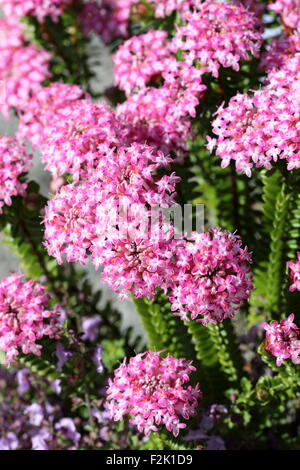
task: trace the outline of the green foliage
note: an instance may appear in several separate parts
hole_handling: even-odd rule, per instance
[[[177,357],[184,357],[188,359],[194,359],[194,352],[193,345],[191,344],[187,329],[183,322],[170,311],[171,306],[167,298],[164,294],[161,293],[156,296],[155,301],[152,302],[147,299],[134,299],[134,302],[140,315],[149,340],[149,348],[158,351],[165,351]]]
[[[119,362],[123,359],[125,355],[124,341],[123,337],[119,339],[111,340],[103,340],[101,344],[102,344],[103,351],[102,356],[102,360],[106,368],[111,372],[117,367]]]
[[[82,86],[89,92],[91,92],[89,82],[93,75],[89,62],[89,58],[87,52],[87,46],[88,42],[81,31],[78,22],[78,16],[79,10],[75,1],[73,7],[66,10],[59,18],[57,22],[53,22],[48,16],[43,23],[39,23],[35,17],[27,16],[22,19],[25,29],[25,34],[30,40],[30,41],[51,52],[52,56],[50,63],[50,69],[52,74],[51,79],[47,81],[46,85],[53,81],[62,81],[67,83],[78,84]]]
[[[58,373],[56,368],[53,364],[53,360],[51,361],[44,358],[45,353],[43,351],[43,358],[32,354],[20,354],[19,359],[20,363],[32,370],[32,372],[36,373],[42,377],[46,377],[50,380],[55,380],[61,377],[59,373]]]
[[[141,450],[171,450],[175,451],[184,450],[188,450],[192,449],[191,444],[183,443],[182,440],[174,438],[171,434],[167,435],[163,432],[157,433],[152,433],[146,443],[142,445]]]

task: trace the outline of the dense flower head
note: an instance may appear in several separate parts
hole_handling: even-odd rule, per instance
[[[172,59],[169,46],[167,39],[167,32],[158,30],[151,30],[139,36],[133,36],[122,45],[119,48],[113,59],[114,63],[115,84],[129,95],[135,90],[143,89],[148,84],[161,74],[168,64]]]
[[[276,0],[275,2],[270,4],[269,8],[280,15],[283,25],[287,28],[292,30],[296,29],[300,32],[300,4],[299,0]]]
[[[296,33],[292,35],[281,34],[280,36],[273,38],[269,46],[268,51],[263,53],[261,59],[261,64],[262,68],[268,72],[274,69],[279,69],[285,66],[291,57],[300,52],[300,33]]]
[[[124,132],[128,141],[146,142],[166,153],[174,152],[179,159],[184,154],[187,147],[187,140],[193,136],[190,117],[196,117],[196,108],[199,104],[206,89],[202,81],[203,72],[192,65],[181,61],[170,60],[161,74],[160,79],[163,85],[158,88],[150,86],[138,91],[117,107],[117,115],[123,126]]]
[[[164,81],[163,88],[168,91],[168,116],[173,116],[168,119],[170,120],[175,119],[176,121],[188,116],[195,117],[196,115],[196,108],[199,104],[207,87],[202,83],[203,70],[195,67],[187,63],[178,61],[171,61],[162,74]]]
[[[201,0],[196,1],[194,0],[146,0],[154,4],[155,17],[161,18],[169,15],[175,11],[179,13],[185,12],[189,11],[190,7],[196,3],[200,3]]]
[[[89,1],[85,4],[80,12],[79,18],[83,32],[88,38],[93,32],[100,36],[104,43],[108,43],[117,37],[128,37],[128,26],[131,7],[137,0],[99,0],[97,1]]]
[[[74,182],[87,177],[86,167],[91,162],[98,161],[100,154],[97,155],[99,147],[103,150],[104,146],[108,149],[119,143],[118,132],[119,126],[114,113],[105,102],[94,103],[87,99],[75,101],[66,108],[64,108],[60,114],[50,122],[45,130],[45,139],[41,148],[43,161],[46,163],[46,168],[55,176],[59,175],[62,176],[66,173],[72,174]]]
[[[246,94],[238,94],[232,98],[226,108],[222,104],[217,112],[217,116],[213,122],[213,132],[217,135],[217,139],[209,139],[208,147],[210,151],[216,146],[216,154],[222,158],[222,167],[226,167],[231,160],[235,161],[237,171],[243,172],[250,177],[253,165],[270,169],[273,163],[282,158],[286,160],[288,170],[300,167],[300,118],[299,111],[300,107],[299,72],[300,56],[296,56],[287,62],[282,69],[269,72],[267,79],[267,85],[264,89],[256,91],[252,97]]]
[[[125,360],[115,372],[113,380],[110,379],[107,394],[108,405],[111,416],[115,421],[120,421],[127,413],[131,417],[130,422],[137,426],[138,430],[148,435],[152,431],[157,431],[159,425],[163,425],[176,436],[179,434],[180,429],[186,428],[186,424],[181,422],[181,417],[188,419],[192,416],[196,415],[197,403],[200,396],[198,385],[194,389],[191,385],[185,386],[188,381],[190,373],[195,369],[188,360],[182,358],[178,359],[170,355],[161,358],[161,353],[149,351],[131,358],[127,364]]]
[[[299,330],[296,324],[294,322],[293,324],[294,316],[292,313],[286,320],[282,320],[279,322],[263,323],[263,326],[266,331],[266,336],[265,349],[275,356],[277,365],[281,366],[286,359],[291,359],[293,363],[300,364],[300,339]]]
[[[288,262],[287,264],[290,269],[290,276],[292,283],[289,289],[291,291],[296,291],[294,290],[300,291],[300,252],[298,252],[297,255],[297,260],[293,262]]]
[[[23,26],[15,16],[4,17],[0,18],[0,41],[1,61],[3,61],[5,55],[9,54],[14,48],[17,48],[23,45],[24,38],[23,33],[24,35],[24,30]]]
[[[147,87],[129,98],[122,104],[118,106],[116,112],[119,119],[123,126],[127,136],[127,141],[145,142],[149,145],[152,145],[167,154],[173,152],[179,157],[183,156],[187,148],[187,139],[192,137],[191,121],[185,116],[180,116],[181,112],[180,105],[176,107],[176,101],[177,97],[175,91],[172,87],[165,87],[155,88]],[[187,92],[182,101],[183,103],[184,111],[188,110],[194,112],[193,107],[195,103],[193,94],[190,100],[191,95]]]
[[[104,147],[101,158],[99,158],[97,166],[89,172],[91,180],[102,184],[103,191],[108,197],[113,196],[127,197],[130,202],[137,202],[153,206],[158,204],[162,207],[167,207],[174,203],[175,194],[175,185],[181,179],[173,172],[169,175],[157,176],[157,170],[168,166],[173,160],[160,151],[156,151],[153,147],[143,144],[134,143],[129,146],[108,150]]]
[[[239,61],[249,59],[249,54],[258,55],[260,47],[262,43],[262,37],[260,32],[257,28],[257,22],[256,15],[249,10],[240,5],[229,3],[220,3],[213,0],[207,0],[198,6],[196,11],[188,11],[182,15],[185,22],[184,26],[177,26],[177,32],[172,42],[174,51],[182,50],[185,59],[190,63],[199,60],[201,64],[217,77],[220,66],[227,67],[231,67],[235,70],[239,70]]]
[[[19,17],[30,15],[35,16],[39,22],[44,22],[46,17],[49,16],[55,21],[57,21],[59,17],[63,12],[64,10],[73,0],[1,0],[0,5],[4,13],[8,17],[12,16]]]
[[[300,88],[299,84],[300,70],[300,53],[296,53],[285,59],[284,62],[280,68],[271,69],[268,73],[265,80],[266,90],[270,90],[271,93],[276,92],[279,99],[283,101],[285,100],[294,100],[298,103],[300,94],[299,92]],[[298,117],[296,113],[295,118],[296,122]],[[298,105],[296,109],[299,109]]]
[[[33,353],[39,356],[42,345],[36,343],[44,336],[57,337],[59,329],[58,324],[59,312],[59,308],[49,309],[49,295],[45,292],[47,288],[43,284],[36,283],[32,280],[27,280],[21,275],[16,273],[0,281],[0,350],[6,351],[6,362],[11,362],[21,351],[25,354]]]
[[[60,191],[48,202],[45,213],[45,244],[49,254],[54,256],[60,264],[64,258],[68,261],[77,261],[85,265],[88,254],[92,251],[94,261],[97,265],[102,264],[106,265],[105,273],[110,273],[113,279],[113,270],[109,264],[117,249],[115,245],[125,243],[119,228],[113,231],[120,206],[125,203],[132,211],[130,222],[136,233],[141,230],[133,224],[141,224],[144,214],[148,221],[150,206],[168,207],[175,202],[175,186],[179,179],[174,172],[169,175],[158,176],[157,170],[168,166],[171,159],[161,152],[157,151],[152,147],[140,144],[132,144],[131,146],[108,150],[104,149],[98,164],[90,174],[90,179],[84,181],[79,184],[71,184],[62,187]],[[115,263],[114,269],[121,269],[121,263],[118,267]],[[144,250],[147,244],[145,239],[143,246]],[[134,216],[133,211],[134,207],[137,212]],[[150,249],[155,250],[157,244]],[[129,273],[133,277],[133,270]],[[119,279],[120,286],[123,281]],[[127,279],[124,282],[127,286]]]
[[[92,253],[92,258],[96,267],[103,266],[101,277],[102,281],[119,294],[119,298],[128,298],[128,293],[132,292],[135,298],[146,297],[153,299],[157,288],[162,289],[166,292],[171,283],[174,272],[173,256],[174,252],[174,240],[172,240],[172,229],[170,228],[169,233],[164,233],[164,228],[154,229],[155,233],[151,233],[148,227],[148,213],[139,205],[132,204],[128,216],[128,222],[124,221],[121,227],[106,237],[100,236],[93,240]]]
[[[184,16],[187,13],[198,11],[201,11],[202,0],[145,0],[152,4],[154,9],[155,17],[160,18],[165,17],[176,11],[178,13]],[[261,4],[256,0],[234,0],[231,2],[237,5],[242,6],[256,15],[258,22],[259,29],[262,24],[260,18],[265,8],[265,6]]]
[[[49,66],[49,61],[52,55],[45,50],[38,48],[34,43],[27,46],[10,47],[4,55],[1,51],[0,74],[0,84],[1,110],[6,117],[10,108],[20,109],[24,108],[31,95],[36,92],[45,80],[50,77]]]
[[[265,11],[267,7],[266,5],[260,2],[260,0],[233,0],[233,3],[237,5],[242,6],[252,13],[256,16],[257,26],[258,29],[262,31],[261,27],[262,28],[264,28],[264,22],[262,16]]]
[[[230,232],[223,232],[215,228],[205,233],[193,233],[191,237],[177,246],[175,262],[178,270],[174,277],[171,292],[169,296],[172,305],[171,310],[185,321],[197,318],[199,322],[205,324],[223,320],[234,315],[239,308],[242,301],[248,299],[252,288],[252,280],[250,273],[251,256],[246,248],[242,249],[240,237]]]
[[[44,243],[50,255],[56,258],[58,263],[61,264],[64,258],[69,262],[78,262],[83,265],[86,264],[87,252],[91,245],[91,241],[95,235],[96,226],[95,222],[96,218],[96,209],[98,204],[102,197],[101,191],[96,185],[86,181],[79,185],[72,184],[64,186],[61,189],[48,203],[46,207],[44,220],[46,241]]]
[[[32,163],[32,155],[26,154],[25,146],[12,137],[0,137],[0,214],[2,210],[3,205],[11,205],[12,201],[10,197],[18,195],[24,195],[26,190],[27,184],[20,181],[19,177],[24,173],[28,171],[29,167]]]
[[[54,82],[50,86],[39,88],[28,100],[24,109],[19,110],[19,119],[18,138],[23,139],[29,139],[34,147],[39,147],[43,142],[44,138],[44,132],[47,136],[47,131],[44,129],[55,119],[57,120],[60,115],[63,120],[63,113],[73,102],[78,100],[84,96],[84,92],[79,86],[75,85]]]

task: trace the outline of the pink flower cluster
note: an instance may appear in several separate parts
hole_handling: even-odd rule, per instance
[[[56,82],[47,87],[41,87],[32,95],[26,103],[26,107],[19,110],[19,126],[17,135],[19,139],[25,139],[29,140],[34,148],[38,147],[42,145],[47,134],[47,127],[52,124],[55,119],[55,123],[60,119],[64,119],[63,112],[76,101],[83,97],[84,93],[80,87],[76,85],[65,84]]]
[[[117,37],[124,37],[128,36],[128,26],[131,8],[132,4],[137,2],[137,0],[100,0],[96,1],[88,1],[83,7],[80,13],[79,17],[84,35],[88,37],[93,32],[99,35],[102,39],[104,43],[108,43]]]
[[[114,61],[114,69],[115,83],[129,95],[136,89],[143,89],[150,82],[161,75],[163,71],[168,65],[168,63],[172,60],[169,45],[167,38],[168,34],[164,31],[155,30],[151,30],[145,34],[138,36],[133,36],[122,45],[119,48],[113,59]]]
[[[146,0],[154,4],[155,15],[158,19],[169,15],[175,11],[179,13],[188,12],[191,6],[195,6],[202,2],[200,0]]]
[[[171,309],[185,321],[201,317],[198,321],[204,324],[220,321],[233,316],[243,300],[248,298],[252,289],[252,280],[250,273],[251,256],[247,250],[242,248],[240,237],[229,232],[222,232],[216,228],[206,233],[194,233],[187,241],[183,241],[176,249],[176,265],[177,269],[169,298],[172,305]]]
[[[9,364],[21,351],[25,354],[33,353],[39,356],[42,346],[36,342],[44,336],[57,337],[59,330],[58,325],[59,311],[57,307],[49,311],[49,295],[45,292],[46,288],[43,284],[36,283],[32,280],[25,280],[21,274],[14,274],[0,281],[0,350],[6,351],[6,360]]]
[[[181,417],[188,419],[196,414],[198,400],[201,395],[198,387],[184,386],[189,380],[190,373],[195,370],[189,361],[170,356],[162,357],[160,353],[149,351],[131,358],[127,365],[125,360],[115,372],[113,380],[109,379],[109,386],[107,392],[108,408],[113,419],[120,422],[127,413],[131,417],[130,422],[137,426],[138,430],[148,436],[151,431],[157,431],[159,425],[163,425],[177,437],[181,428],[186,428],[186,424],[181,422]]]
[[[76,100],[77,91],[75,90],[74,101],[69,103],[66,108],[64,107],[60,108],[60,113],[52,116],[52,120],[44,130],[44,138],[41,146],[42,158],[46,165],[46,169],[52,172],[55,176],[69,173],[73,175],[74,181],[88,177],[88,168],[94,169],[99,158],[102,158],[102,152],[99,151],[100,145],[103,151],[108,150],[119,143],[119,126],[114,113],[104,102],[94,103],[88,99]]]
[[[287,359],[291,359],[293,363],[300,364],[300,339],[299,330],[296,324],[294,322],[293,324],[294,316],[292,313],[286,320],[282,320],[279,322],[263,323],[263,326],[266,331],[266,336],[265,349],[271,353],[272,355],[276,357],[276,363],[279,367]]]
[[[296,291],[294,290],[300,291],[300,252],[298,252],[297,255],[297,260],[293,262],[288,262],[287,264],[290,269],[290,276],[292,283],[289,290],[292,291]]]
[[[300,167],[300,117],[299,113],[300,105],[299,78],[300,56],[296,55],[286,62],[283,68],[269,72],[267,80],[267,85],[264,89],[255,91],[253,97],[246,94],[239,94],[231,98],[227,107],[222,104],[217,111],[217,116],[212,124],[214,133],[218,136],[215,140],[208,137],[208,148],[211,152],[216,145],[216,154],[222,158],[222,167],[226,167],[231,160],[235,161],[237,171],[245,172],[247,176],[251,176],[251,170],[253,166],[271,168],[271,164],[279,159],[286,159],[288,171]]]
[[[182,62],[171,60],[162,73],[163,86],[156,88],[150,86],[140,90],[131,96],[122,104],[117,106],[116,112],[127,134],[127,139],[151,144],[166,153],[173,152],[180,158],[184,153],[187,147],[187,140],[192,137],[191,122],[190,117],[195,117],[197,107],[207,87],[202,82],[203,71]]]
[[[180,13],[183,17],[186,13],[201,11],[202,6],[202,0],[145,0],[152,4],[154,9],[155,17],[162,18],[169,15],[174,12]],[[265,6],[260,4],[257,0],[233,0],[232,3],[239,6],[242,6],[256,15],[259,29],[262,25],[260,18],[262,14],[265,9]]]
[[[204,234],[195,234],[188,240],[174,239],[172,226],[160,222],[153,225],[152,212],[148,207],[162,199],[162,205],[169,206],[174,196],[175,184],[178,178],[173,174],[157,179],[151,172],[157,167],[151,163],[147,165],[147,152],[150,163],[156,157],[151,148],[134,145],[123,150],[102,162],[102,168],[98,176],[96,171],[94,180],[87,180],[78,185],[68,185],[63,187],[48,204],[45,213],[45,244],[49,253],[62,263],[64,257],[68,262],[77,261],[84,265],[90,253],[96,268],[102,267],[102,279],[124,299],[130,291],[136,298],[146,296],[153,299],[158,287],[168,293],[173,312],[185,321],[201,317],[200,322],[204,323],[220,321],[233,316],[243,300],[248,298],[252,289],[252,280],[250,274],[251,257],[246,248],[242,250],[240,238],[233,234],[214,229]]]
[[[80,89],[74,85],[56,84],[40,90],[28,103],[27,109],[20,113],[20,124],[18,137],[29,138],[35,146],[40,145],[43,160],[46,164],[46,168],[56,177],[68,173],[72,175],[75,182],[95,175],[95,169],[103,163],[109,154],[132,144],[147,144],[164,153],[164,162],[171,161],[167,155],[173,151],[179,159],[186,148],[186,139],[191,136],[191,127],[190,116],[194,117],[199,100],[206,87],[201,82],[202,71],[183,63],[177,62],[172,71],[165,71],[165,83],[163,87],[155,88],[148,87],[142,92],[136,93],[125,102],[117,107],[116,113],[104,102],[94,103],[89,98],[81,99]]]
[[[0,137],[0,213],[1,215],[3,205],[11,205],[12,201],[12,196],[20,195],[24,195],[26,190],[27,184],[20,181],[19,177],[28,171],[29,167],[32,163],[32,155],[26,155],[25,146],[21,144],[15,139],[11,137]]]
[[[108,151],[103,151],[97,165],[94,170],[90,172],[90,178],[97,183],[101,183],[106,196],[126,197],[132,203],[139,203],[151,206],[159,205],[161,207],[168,207],[173,204],[176,196],[175,189],[175,184],[181,180],[173,171],[170,175],[157,176],[158,169],[167,168],[173,160],[160,151],[156,151],[153,147],[136,143],[129,145]]]
[[[292,30],[296,29],[296,30],[300,31],[300,4],[299,0],[276,0],[275,2],[270,4],[269,8],[280,15],[282,22],[286,28],[292,29]]]
[[[206,89],[202,81],[202,77],[206,70],[195,67],[192,63],[176,60],[175,56],[172,51],[174,49],[172,39],[168,39],[167,31],[151,30],[144,34],[130,38],[120,47],[114,57],[115,83],[126,92],[127,100],[117,107],[117,114],[127,132],[128,138],[142,143],[146,142],[157,147],[166,153],[173,152],[180,158],[185,153],[187,139],[192,138],[191,122],[190,117],[195,117],[196,109]]]
[[[51,55],[45,50],[39,48],[34,44],[25,45],[22,26],[17,21],[15,17],[5,18],[0,19],[0,51],[1,55],[0,64],[0,98],[1,110],[7,118],[10,107],[18,109],[23,108],[30,97],[40,86],[44,80],[50,76],[48,65]]]
[[[135,94],[117,107],[117,116],[123,124],[126,131],[127,139],[139,142],[145,142],[159,149],[165,153],[174,152],[178,158],[184,155],[187,148],[187,139],[192,136],[191,123],[187,116],[179,116],[181,113],[181,106],[176,106],[177,98],[176,91],[163,87],[159,88],[148,88]],[[197,100],[196,96],[191,93],[192,101]],[[188,92],[186,95],[186,103],[188,103],[189,97]]]
[[[138,216],[133,217],[133,223],[132,230],[141,232],[138,227],[133,226],[138,217],[141,221],[144,210],[147,224],[149,216],[147,207],[154,205],[165,207],[171,205],[174,201],[175,195],[175,185],[179,179],[174,173],[158,177],[155,171],[169,164],[170,159],[160,152],[155,152],[153,148],[144,145],[132,144],[131,146],[103,152],[97,166],[90,173],[90,178],[83,181],[79,185],[73,184],[65,186],[49,201],[45,214],[45,228],[46,246],[50,255],[54,256],[61,264],[64,255],[67,261],[78,261],[82,264],[86,263],[88,252],[92,252],[94,261],[97,266],[105,259],[108,266],[104,276],[112,278],[115,283],[117,263],[112,270],[109,262],[114,255],[121,238],[123,242],[130,227],[126,225],[126,234],[120,234],[120,229],[114,232],[112,228],[121,200],[133,209],[135,203],[138,210]],[[123,266],[125,273],[131,269]],[[120,262],[117,269],[121,269]],[[130,276],[134,277],[133,271]],[[129,281],[125,280],[126,286]],[[120,278],[119,283],[123,282]]]
[[[74,185],[69,185],[63,186],[46,207],[44,220],[45,226],[45,234],[46,242],[44,243],[48,251],[49,255],[54,256],[60,265],[63,261],[64,256],[68,262],[76,261],[86,265],[87,251],[91,244],[91,240],[95,236],[96,216],[95,211],[100,198],[101,192],[96,186],[87,181],[78,186]]]
[[[281,34],[280,36],[273,38],[269,46],[268,51],[263,53],[261,57],[261,64],[262,68],[268,72],[274,69],[279,69],[282,67],[284,67],[291,57],[300,52],[300,33],[296,33],[292,35]]]
[[[23,35],[24,33],[22,24],[19,21],[15,16],[9,16],[7,17],[2,17],[0,20],[0,44],[1,58],[6,57],[9,53],[11,49],[21,47],[23,44]],[[13,34],[10,33],[13,31]]]
[[[59,16],[63,13],[64,9],[74,0],[1,0],[1,7],[5,15],[5,16],[9,17],[13,16],[18,17],[29,15],[35,16],[40,23],[44,22],[46,16],[50,16],[52,20],[57,21]]]
[[[174,253],[174,244],[170,238],[160,238],[155,236],[148,238],[145,234],[141,233],[143,228],[129,223],[126,227],[128,234],[116,233],[115,236],[110,236],[105,241],[102,236],[94,241],[92,250],[93,254],[92,258],[97,268],[100,264],[104,266],[101,276],[102,280],[111,288],[117,292],[121,298],[128,298],[128,292],[132,292],[135,298],[147,297],[153,299],[157,289],[160,288],[166,291],[170,285],[172,275],[174,271],[172,260]],[[146,219],[144,223],[147,223],[147,213],[141,211],[137,205],[135,216],[141,217],[142,213]]]
[[[239,70],[239,62],[241,59],[248,60],[250,54],[257,56],[259,52],[262,42],[262,37],[261,33],[257,28],[257,19],[254,13],[239,4],[227,3],[220,3],[213,0],[207,0],[196,7],[198,9],[193,11],[188,11],[182,15],[185,24],[181,26],[177,26],[177,32],[172,42],[173,52],[182,51],[183,55],[187,62],[192,64],[196,61],[198,61],[217,78],[220,66],[227,67],[231,67],[235,70]]]

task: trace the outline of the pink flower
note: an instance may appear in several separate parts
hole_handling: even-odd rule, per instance
[[[57,21],[59,17],[63,12],[66,7],[73,1],[71,0],[2,0],[1,7],[4,13],[8,17],[13,16],[20,17],[24,16],[29,15],[35,16],[39,22],[44,22],[46,16],[50,16],[53,21]]]
[[[21,109],[25,107],[28,100],[39,88],[42,84],[50,75],[48,63],[52,55],[45,50],[38,48],[34,43],[26,46],[6,49],[5,54],[2,55],[0,65],[0,81],[1,109],[6,118],[10,108]]]
[[[199,104],[207,87],[202,82],[203,69],[199,69],[187,63],[178,61],[171,61],[162,74],[164,81],[163,88],[168,91],[168,107],[169,105],[168,115],[174,119],[181,119],[190,116],[194,118],[196,115],[196,108]]]
[[[264,323],[262,325],[266,331],[266,336],[265,349],[277,358],[275,363],[280,367],[285,359],[291,359],[293,363],[298,364],[300,363],[300,341],[299,330],[296,324],[294,322],[293,324],[294,316],[292,313],[286,320],[281,320],[280,322]]]
[[[123,126],[124,138],[128,141],[135,141],[152,145],[166,153],[174,152],[179,160],[184,155],[187,148],[187,139],[192,137],[191,122],[190,117],[196,117],[196,108],[199,104],[206,88],[202,81],[203,70],[199,70],[194,66],[172,59],[165,67],[161,74],[163,85],[159,88],[147,87],[131,96],[122,104],[117,107],[117,115]]]
[[[274,69],[279,69],[285,67],[288,63],[290,58],[300,52],[300,32],[296,32],[295,34],[291,35],[281,34],[280,36],[273,38],[270,43],[268,51],[262,54],[262,59],[261,64],[262,68],[268,72]]]
[[[101,0],[99,1],[89,1],[85,4],[80,12],[79,17],[85,36],[89,37],[93,32],[99,35],[105,43],[108,43],[117,37],[128,37],[128,26],[131,8],[132,4],[137,2],[137,0]]]
[[[79,86],[60,83],[53,83],[49,86],[39,88],[28,100],[24,109],[19,110],[19,121],[18,138],[23,139],[29,139],[34,147],[38,147],[42,145],[45,138],[44,134],[48,135],[46,128],[51,125],[54,119],[58,122],[58,118],[64,119],[64,111],[75,102],[85,95],[84,91]]]
[[[14,16],[10,16],[6,17],[2,17],[0,20],[0,41],[1,61],[3,61],[4,57],[14,49],[18,48],[23,46],[24,40],[24,29],[18,18]]]
[[[297,253],[297,257],[298,259],[294,262],[288,262],[287,264],[291,271],[290,272],[290,276],[292,283],[289,289],[290,291],[294,291],[296,290],[300,291],[300,252]]]
[[[144,432],[146,436],[152,431],[157,431],[159,425],[163,425],[177,437],[181,428],[185,428],[186,424],[180,422],[181,418],[188,419],[192,416],[196,415],[197,403],[201,395],[198,386],[194,388],[190,385],[186,387],[185,385],[189,380],[190,373],[196,369],[190,364],[192,363],[182,358],[178,359],[172,356],[162,357],[160,353],[149,351],[131,358],[126,365],[126,359],[115,372],[113,380],[109,379],[109,386],[107,392],[108,407],[112,418],[116,421],[120,421],[127,413],[131,417],[130,422],[138,427],[139,432]]]
[[[176,88],[172,89],[171,87],[152,88],[148,87],[142,91],[136,93],[122,104],[117,107],[117,115],[123,126],[127,141],[135,141],[151,145],[166,153],[174,152],[179,159],[184,155],[187,149],[187,139],[192,137],[191,123],[187,116],[182,116],[181,105],[177,101]],[[191,95],[187,92],[182,101],[184,105],[184,112],[187,113],[187,109],[192,113],[194,112],[195,100],[195,95],[191,100]]]
[[[300,31],[300,5],[299,0],[276,0],[275,2],[270,4],[268,7],[280,15],[283,23],[287,28],[294,29]]]
[[[188,12],[191,6],[194,6],[195,3],[199,4],[201,0],[197,1],[193,0],[146,0],[149,2],[154,3],[155,16],[158,18],[164,17],[169,15],[173,12],[176,11],[180,13],[184,12]]]
[[[75,182],[88,176],[86,167],[90,165],[94,168],[99,159],[103,155],[97,150],[105,148],[107,151],[119,143],[119,138],[118,133],[119,125],[113,112],[105,102],[94,103],[89,100],[75,100],[60,112],[58,116],[52,116],[52,120],[44,130],[45,139],[41,148],[43,161],[46,163],[46,169],[52,172],[54,176],[62,176],[66,173],[72,174]]]
[[[251,256],[246,248],[242,250],[240,237],[229,232],[223,232],[215,228],[206,233],[194,233],[187,241],[179,240],[174,254],[177,270],[172,282],[171,291],[169,295],[172,310],[185,321],[201,317],[198,321],[204,324],[220,321],[233,316],[239,308],[242,301],[248,299],[252,288],[252,280],[250,273]]]
[[[172,277],[174,274],[174,265],[172,259],[174,252],[174,244],[169,237],[150,237],[146,234],[142,233],[143,226],[141,227],[136,223],[137,217],[143,218],[141,208],[137,208],[134,218],[135,222],[126,224],[122,231],[120,229],[105,238],[101,236],[93,240],[93,247],[91,248],[93,261],[96,267],[103,266],[103,270],[101,274],[101,279],[117,292],[121,298],[128,298],[128,293],[132,292],[135,298],[146,297],[153,299],[157,288],[163,289],[166,292],[172,282]],[[147,217],[147,212],[143,215]]]
[[[83,265],[86,264],[87,252],[95,235],[96,226],[95,222],[96,218],[96,208],[98,203],[101,198],[101,191],[93,184],[88,181],[77,186],[73,184],[63,186],[59,192],[49,201],[46,207],[44,220],[46,241],[44,243],[50,255],[56,258],[60,265],[63,261],[64,256],[68,262],[78,262]]]
[[[25,146],[12,137],[0,137],[0,214],[2,210],[3,205],[11,205],[12,201],[12,196],[20,195],[24,196],[27,185],[20,180],[20,176],[28,171],[29,167],[32,163],[32,155],[26,155]]]
[[[239,4],[225,3],[220,3],[213,0],[208,0],[198,5],[196,10],[185,12],[182,16],[185,23],[183,26],[177,26],[177,32],[172,42],[173,51],[183,51],[184,58],[190,63],[199,62],[217,77],[220,66],[227,67],[231,67],[235,70],[239,70],[239,62],[241,59],[248,60],[250,54],[256,56],[258,55],[262,40],[261,32],[257,29],[257,17],[254,13]]]
[[[49,310],[49,295],[45,293],[46,286],[36,283],[32,280],[26,281],[21,274],[14,274],[0,281],[0,349],[6,352],[6,360],[9,364],[21,351],[25,354],[33,353],[39,355],[43,345],[35,343],[44,336],[57,337],[59,330],[58,326],[59,308],[57,305],[53,310]]]
[[[152,206],[157,205],[163,207],[167,207],[175,203],[175,185],[180,179],[174,172],[169,175],[161,176],[157,176],[157,171],[162,168],[168,168],[173,159],[163,154],[160,150],[156,151],[153,147],[143,144],[134,143],[127,147],[123,146],[112,150],[106,150],[106,146],[101,153],[101,149],[96,166],[94,162],[92,168],[87,167],[87,171],[92,181],[102,183],[102,188],[107,197],[113,196],[118,197],[126,197],[131,203],[136,202]]]
[[[299,111],[300,107],[299,76],[300,56],[295,56],[286,61],[284,66],[279,70],[272,70],[267,77],[265,89],[255,91],[253,97],[243,94],[239,94],[230,99],[228,106],[221,105],[216,114],[217,116],[213,122],[213,131],[217,138],[209,141],[209,149],[212,150],[213,146],[217,146],[216,153],[222,160],[222,167],[226,167],[231,160],[235,161],[237,171],[241,171],[250,177],[252,166],[272,168],[272,163],[280,159],[286,159],[288,171],[300,167],[300,118]]]
[[[151,30],[145,34],[138,36],[133,36],[122,45],[119,48],[113,59],[114,63],[115,84],[117,85],[129,95],[134,91],[145,88],[149,83],[162,73],[168,63],[172,59],[167,38],[167,31]]]
[[[139,144],[133,144],[128,147],[122,147],[98,153],[98,164],[92,171],[87,164],[86,170],[90,172],[90,180],[84,180],[80,185],[72,184],[63,187],[48,203],[45,213],[45,245],[50,255],[56,257],[58,263],[62,263],[64,256],[67,261],[77,261],[84,265],[89,252],[93,251],[93,257],[97,266],[104,262],[107,266],[105,273],[109,272],[109,266],[110,258],[115,256],[116,245],[122,242],[126,239],[129,227],[136,233],[142,233],[139,227],[145,215],[147,227],[150,207],[158,205],[162,207],[167,207],[174,203],[175,194],[175,186],[179,179],[174,173],[162,176],[157,175],[157,170],[168,165],[171,160],[161,152],[155,152],[153,147]],[[134,217],[130,216],[132,221],[126,228],[124,236],[120,228],[115,230],[112,226],[121,224],[115,221],[119,205],[123,202],[130,208],[132,214],[135,209]],[[157,249],[159,245],[154,245],[151,250]],[[150,262],[150,256],[148,252],[147,256]]]

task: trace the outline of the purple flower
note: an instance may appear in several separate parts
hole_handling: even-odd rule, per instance
[[[24,413],[29,416],[29,423],[35,426],[40,426],[44,418],[44,413],[43,409],[40,404],[34,403],[25,408]]]
[[[61,343],[57,343],[56,348],[56,355],[58,359],[57,367],[58,371],[62,371],[62,369],[65,363],[72,355],[72,353],[66,350]]]
[[[72,441],[77,448],[78,445],[81,437],[80,433],[77,432],[76,429],[73,419],[69,418],[62,418],[55,426],[56,431],[57,430],[62,430],[66,437]]]
[[[57,380],[50,381],[50,384],[51,386],[54,390],[57,395],[61,395],[60,394],[62,390],[61,385],[61,380],[59,379],[55,379]]]
[[[29,369],[25,368],[24,368],[17,371],[16,376],[18,383],[18,393],[19,395],[23,395],[30,387],[30,383],[28,379]]]
[[[103,373],[104,371],[104,366],[102,360],[102,346],[98,344],[94,350],[94,351],[92,359],[95,365],[96,365],[96,369],[98,373]]]
[[[49,447],[46,441],[49,440],[51,440],[52,436],[51,435],[47,430],[42,428],[35,436],[33,436],[31,440],[32,444],[32,450],[47,450],[50,448]]]
[[[84,334],[83,334],[82,338],[84,341],[88,340],[92,342],[96,341],[98,334],[98,327],[101,322],[101,318],[98,316],[93,316],[95,317],[90,317],[83,320],[82,325],[83,330]]]
[[[219,436],[211,436],[207,442],[207,445],[206,450],[226,450],[225,443],[223,439]]]
[[[14,433],[12,432],[8,432],[6,436],[6,437],[0,439],[0,450],[16,450],[18,447],[19,443],[18,439]]]

